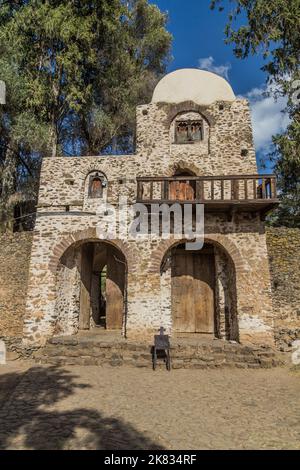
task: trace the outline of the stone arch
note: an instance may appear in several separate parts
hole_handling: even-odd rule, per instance
[[[205,242],[214,244],[225,251],[232,261],[235,267],[236,273],[237,275],[241,275],[245,274],[248,270],[248,264],[243,258],[238,248],[233,241],[221,234],[210,234],[207,236],[205,236]],[[179,244],[185,243],[187,241],[184,239],[180,240],[170,239],[161,242],[152,255],[152,261],[150,267],[150,272],[155,273],[160,271],[161,264],[165,256],[170,249]]]
[[[77,243],[84,242],[92,241],[99,242],[103,241],[112,245],[119,249],[123,254],[127,262],[128,271],[132,271],[136,269],[136,264],[138,257],[136,251],[132,245],[127,242],[118,239],[114,240],[108,240],[99,238],[97,234],[96,227],[90,227],[90,228],[70,234],[65,237],[57,243],[53,249],[50,257],[49,266],[50,271],[54,274],[56,273],[61,258],[68,248]]]
[[[97,205],[100,198],[103,201],[107,201],[108,181],[106,174],[102,171],[96,170],[92,170],[87,173],[84,183],[84,204],[92,204],[96,201]]]
[[[59,259],[54,276],[56,291],[54,334],[71,335],[80,330],[89,330],[96,326],[125,333],[127,320],[128,257],[128,250],[121,241],[115,240],[102,239],[94,235],[93,229],[89,228],[68,238],[69,245],[59,257],[63,244],[58,248],[55,257]]]
[[[187,171],[196,176],[199,176],[200,171],[199,169],[194,163],[181,160],[175,163],[174,163],[170,166],[169,167],[166,172],[167,176],[171,177],[175,175],[176,172],[180,170],[185,171]]]
[[[91,168],[86,169],[88,170],[86,171],[82,171],[81,174],[84,175],[84,182],[86,185],[86,181],[87,183],[89,177],[94,173],[98,173],[107,181],[108,179],[106,173],[101,169],[95,168],[95,165],[93,165],[89,167]]]
[[[186,101],[188,102],[179,103],[175,105],[167,105],[167,126],[169,127],[176,117],[180,114],[191,112],[195,112],[198,113],[204,117],[208,123],[211,128],[215,123],[215,119],[212,113],[205,107],[198,105],[192,101]]]
[[[107,157],[102,157],[103,161],[100,160],[101,156],[96,158],[100,161],[95,161],[94,159],[90,159],[92,160],[82,168],[78,169],[77,174],[81,183],[80,182],[81,186],[80,189],[83,195],[84,193],[86,183],[91,173],[96,172],[98,172],[102,174],[105,178],[108,183],[109,179],[109,178],[107,170],[108,170],[107,165]]]
[[[239,341],[237,277],[243,272],[239,258],[240,254],[234,250],[234,244],[221,242],[219,237],[205,237],[205,244],[202,257],[201,251],[183,251],[185,240],[167,240],[157,249],[152,267],[157,272],[159,266],[161,289],[166,293],[170,310],[172,328],[179,332],[204,332],[214,334],[216,338],[230,340]],[[192,298],[195,308],[187,307]],[[203,295],[207,296],[207,301],[202,303]],[[179,247],[179,258],[176,252]],[[204,266],[202,272],[200,266]],[[187,297],[185,292],[189,292]]]

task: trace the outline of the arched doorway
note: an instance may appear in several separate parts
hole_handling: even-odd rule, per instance
[[[181,177],[177,180],[171,182],[169,188],[169,194],[170,200],[185,201],[191,201],[196,199],[196,182],[191,180],[187,180],[189,176],[195,176],[193,172],[183,169],[179,169],[175,172],[174,177]],[[187,179],[180,179],[186,177]]]
[[[125,257],[118,247],[109,242],[92,240],[78,243],[70,247],[61,258],[58,274],[58,294],[57,309],[59,321],[59,331],[63,333],[75,332],[79,330],[88,330],[92,328],[111,330],[123,330],[126,313],[126,290],[127,266]]]
[[[179,245],[171,251],[171,267],[172,285],[171,284],[173,328],[176,332],[185,333],[193,333],[214,334],[215,300],[215,272],[213,247],[207,245],[200,251],[185,251],[185,245]]]
[[[235,269],[232,261],[226,252],[220,247],[212,243],[206,242],[202,250],[192,251],[185,249],[185,244],[179,243],[170,249],[163,259],[161,270],[164,287],[168,281],[171,297],[172,331],[178,335],[195,333],[212,337],[223,338],[229,340],[238,340]]]

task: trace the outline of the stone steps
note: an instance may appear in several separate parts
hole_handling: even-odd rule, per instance
[[[72,338],[52,338],[45,347],[34,354],[34,358],[37,363],[60,365],[95,365],[100,366],[104,365],[117,366],[125,365],[152,368],[152,361],[151,346],[143,344],[127,342],[125,340],[114,342],[94,340],[90,338],[84,339]],[[211,369],[227,367],[248,368],[269,368],[281,365],[281,361],[275,351],[268,347],[255,348],[238,344],[233,344],[223,341],[218,340],[190,344],[184,341],[172,341],[171,356],[172,368],[177,369],[182,368],[205,369]],[[158,368],[165,368],[164,360],[158,360]]]

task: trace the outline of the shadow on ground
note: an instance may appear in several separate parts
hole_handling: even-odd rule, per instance
[[[65,411],[50,410],[54,405],[65,398],[75,393],[76,388],[89,388],[90,385],[78,383],[78,377],[59,367],[34,367],[23,373],[16,373],[4,374],[0,376],[0,396],[2,400],[0,404],[0,449],[12,449],[16,448],[35,449],[101,449],[108,450],[163,449],[160,445],[152,441],[128,424],[116,418],[103,416],[97,410],[81,408]],[[8,390],[11,391],[7,397]]]

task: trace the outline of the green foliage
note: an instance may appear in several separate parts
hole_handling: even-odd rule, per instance
[[[227,42],[235,45],[234,51],[237,57],[244,59],[252,54],[262,53],[267,62],[263,68],[271,78],[282,78],[298,69],[299,65],[299,50],[300,40],[299,36],[300,18],[300,0],[229,0],[233,7],[229,15],[229,21],[226,27]],[[247,17],[247,24],[240,25],[236,31],[234,25],[239,16],[242,14]],[[211,7],[214,8],[218,5],[222,7],[224,3],[223,0],[211,0]],[[240,21],[244,22],[244,18]]]
[[[233,6],[226,29],[227,43],[234,44],[234,53],[239,58],[244,59],[253,54],[261,53],[266,62],[262,69],[267,73],[269,82],[276,84],[277,94],[285,95],[288,99],[287,111],[292,122],[285,133],[274,137],[274,153],[270,156],[274,163],[281,193],[281,206],[271,218],[271,222],[277,225],[281,224],[300,227],[300,90],[300,86],[295,85],[300,78],[300,0],[230,0]],[[211,0],[211,9],[218,7],[224,11],[224,0]],[[235,29],[234,27],[238,21],[240,25]],[[243,24],[246,16],[247,22]]]
[[[153,86],[164,71],[169,57],[171,37],[166,30],[166,18],[156,6],[149,4],[147,0],[80,0],[0,0],[0,79],[5,81],[7,86],[7,104],[0,109],[0,166],[1,184],[0,191],[2,208],[7,207],[12,195],[33,188],[31,193],[36,195],[36,185],[41,157],[67,155],[71,153],[95,155],[112,150],[117,152],[130,150],[134,126],[136,105],[149,100]]]

